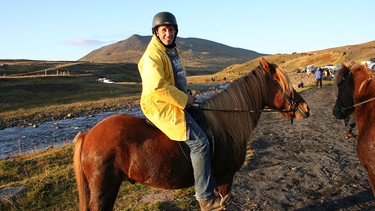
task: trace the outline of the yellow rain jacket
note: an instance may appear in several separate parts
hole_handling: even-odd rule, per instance
[[[142,79],[142,92],[140,104],[142,110],[144,114],[150,121],[170,138],[170,139],[178,141],[185,141],[187,136],[186,133],[186,122],[184,112],[184,108],[186,107],[188,98],[186,94],[175,86],[174,74],[171,62],[166,52],[166,49],[154,34],[143,56],[138,64],[138,68]],[[179,50],[177,50],[180,57],[181,59],[181,54]]]

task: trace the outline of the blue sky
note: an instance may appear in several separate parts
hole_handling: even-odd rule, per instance
[[[279,53],[306,52],[348,45],[359,44],[375,40],[374,14],[375,6],[375,0],[316,0],[312,1],[290,0],[279,1],[275,0],[254,1],[250,0],[212,1],[195,0],[183,1],[146,1],[108,0],[104,1],[70,0],[59,1],[45,0],[13,0],[2,1],[0,16],[0,59],[66,60],[71,61],[77,60],[93,50],[129,38],[132,34],[151,35],[151,25],[153,16],[159,11],[170,11],[177,17],[180,37],[193,37],[211,40],[227,45],[256,51],[260,53],[274,54]]]

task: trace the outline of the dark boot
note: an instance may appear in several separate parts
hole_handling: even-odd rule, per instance
[[[199,200],[199,204],[201,209],[201,211],[215,211],[226,210],[227,206],[228,207],[232,200],[232,198],[230,194],[228,194],[224,197],[215,197],[211,199],[205,200]]]

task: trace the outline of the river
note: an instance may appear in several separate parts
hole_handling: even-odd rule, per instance
[[[10,157],[32,152],[45,150],[46,148],[60,146],[64,144],[71,143],[76,134],[79,132],[87,131],[100,121],[109,116],[119,113],[127,113],[139,116],[144,116],[139,107],[134,109],[115,112],[110,112],[83,117],[53,121],[44,122],[36,126],[18,127],[6,128],[0,131],[0,159],[4,159]]]

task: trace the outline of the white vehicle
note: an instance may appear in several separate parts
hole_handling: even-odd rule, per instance
[[[316,68],[315,69],[314,65],[308,65],[306,71],[309,76],[310,74],[315,72]]]
[[[336,70],[336,66],[332,65],[333,64],[329,64],[325,66],[322,68],[326,68],[329,69],[332,73],[332,71]]]
[[[375,71],[375,58],[371,58],[367,63],[368,68],[374,71]]]
[[[366,64],[368,68],[374,71],[375,71],[375,58],[372,58],[367,61],[362,61],[361,64]]]
[[[99,78],[98,81],[104,83],[112,83],[110,84],[114,83],[115,83],[115,82],[109,79],[103,78]]]

